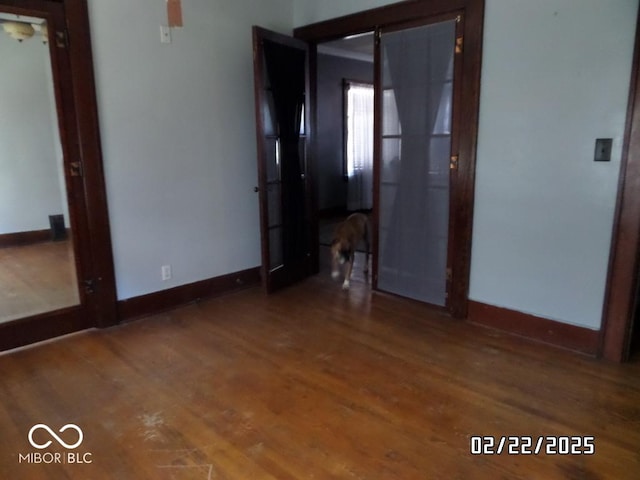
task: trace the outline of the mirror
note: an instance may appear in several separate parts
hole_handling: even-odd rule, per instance
[[[0,12],[0,153],[0,323],[76,305],[80,302],[63,163],[63,157],[54,91],[54,84],[45,19],[21,16]]]

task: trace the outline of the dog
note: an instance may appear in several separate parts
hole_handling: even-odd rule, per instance
[[[336,226],[331,246],[331,255],[332,271],[331,275],[334,280],[340,276],[339,267],[341,265],[346,264],[344,279],[342,286],[344,290],[350,289],[350,280],[352,271],[356,248],[360,240],[364,241],[366,247],[366,251],[364,273],[368,274],[368,268],[370,249],[369,235],[370,231],[369,222],[367,216],[361,213],[355,213],[350,215],[342,222]]]

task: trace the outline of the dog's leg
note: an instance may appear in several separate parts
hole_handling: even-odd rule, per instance
[[[364,273],[368,275],[369,267],[370,246],[369,231],[369,224],[368,220],[365,224],[364,229],[364,239],[366,250],[365,256]]]
[[[334,280],[338,279],[340,273],[339,271],[339,267],[338,263],[336,259],[332,257],[332,263],[331,261],[332,266],[332,270],[331,275],[332,279]]]
[[[344,281],[342,286],[343,290],[348,290],[350,287],[350,279],[352,271],[352,269],[354,261],[354,253],[352,253],[347,263],[346,268]]]

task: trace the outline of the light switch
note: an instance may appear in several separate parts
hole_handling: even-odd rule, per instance
[[[161,43],[162,43],[166,44],[171,43],[171,31],[169,26],[162,25],[160,26],[161,36]]]
[[[598,161],[607,162],[611,160],[612,139],[608,138],[600,138],[596,139],[595,150],[594,161]]]

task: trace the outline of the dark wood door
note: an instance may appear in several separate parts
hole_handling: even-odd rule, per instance
[[[309,55],[307,43],[254,26],[253,31],[256,128],[257,135],[258,189],[260,208],[261,245],[262,259],[262,279],[267,292],[272,292],[303,279],[312,273],[313,244],[312,235],[310,182],[307,153],[309,138],[309,77],[308,73]]]
[[[60,204],[50,206],[52,211],[63,210],[65,219],[66,248],[49,241],[34,245],[33,252],[51,247],[62,253],[64,259],[49,266],[44,262],[27,263],[29,253],[19,249],[5,251],[0,261],[13,262],[14,266],[25,260],[3,287],[16,288],[16,296],[29,296],[27,288],[18,291],[18,281],[27,286],[31,283],[42,289],[34,292],[34,297],[65,297],[62,302],[43,303],[43,307],[8,313],[0,322],[0,350],[9,349],[92,327],[104,327],[116,323],[116,297],[105,190],[101,162],[86,1],[0,0],[0,13],[4,21],[14,21],[27,28],[27,37],[20,40],[11,39],[14,56],[22,56],[22,51],[40,49],[46,64],[42,72],[47,79],[45,89],[49,90],[45,104],[50,103],[51,126],[42,133],[54,137],[52,152],[46,152],[52,173],[60,189]],[[32,94],[25,88],[16,92],[1,91],[2,96],[20,95],[25,105],[33,105]],[[24,139],[15,144],[18,150],[27,150],[42,139],[24,134]],[[9,58],[5,57],[0,67],[1,75],[20,75],[21,71],[6,71]],[[43,175],[39,167],[30,167],[30,176]],[[30,237],[31,232],[17,232],[18,236]],[[26,210],[26,204],[17,204],[14,208]],[[30,185],[15,185],[19,188],[30,189]],[[0,173],[8,176],[14,173],[8,170]]]

